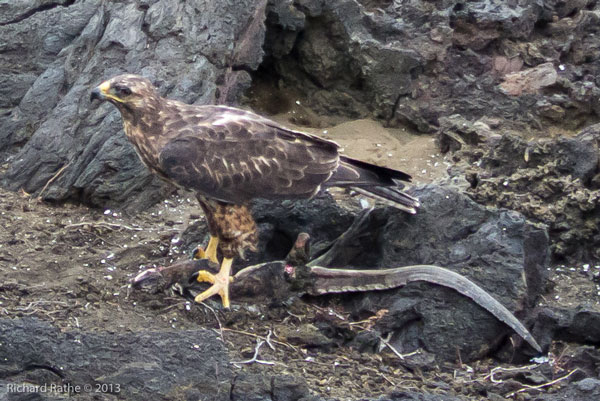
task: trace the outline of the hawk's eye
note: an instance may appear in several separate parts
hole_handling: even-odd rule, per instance
[[[132,92],[130,88],[126,87],[118,86],[114,88],[116,89],[115,90],[119,96],[126,96],[131,95]]]

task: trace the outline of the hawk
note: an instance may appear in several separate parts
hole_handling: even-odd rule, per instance
[[[412,176],[400,171],[375,165],[341,155],[339,144],[314,135],[290,129],[252,112],[232,107],[213,105],[191,105],[162,97],[148,79],[135,75],[127,74],[117,76],[104,82],[91,91],[91,100],[97,99],[112,102],[121,113],[125,133],[145,166],[156,175],[179,187],[194,191],[207,219],[210,237],[206,250],[199,248],[201,256],[218,264],[217,249],[221,252],[223,259],[217,274],[201,270],[197,281],[212,283],[211,287],[196,297],[195,301],[200,302],[216,294],[221,296],[224,307],[229,307],[229,287],[231,266],[234,257],[244,257],[245,250],[255,250],[258,241],[257,228],[247,204],[254,198],[279,199],[309,199],[324,188],[335,187],[351,188],[357,192],[382,201],[413,215],[420,205],[418,200],[404,193],[402,181],[410,182]]]

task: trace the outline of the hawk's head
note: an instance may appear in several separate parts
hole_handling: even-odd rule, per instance
[[[120,112],[126,112],[134,114],[136,110],[146,110],[160,99],[158,92],[149,80],[141,76],[130,74],[125,74],[114,77],[104,82],[92,90],[90,100],[96,99],[109,101],[119,108]]]

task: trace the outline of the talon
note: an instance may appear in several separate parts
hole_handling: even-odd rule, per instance
[[[207,255],[206,257],[206,252],[199,246],[193,251],[192,258],[195,260],[204,259],[208,259]]]
[[[230,258],[225,258],[218,273],[214,274],[203,270],[198,272],[197,282],[208,282],[212,284],[211,287],[195,297],[195,302],[200,303],[212,296],[217,294],[221,297],[223,306],[226,308],[230,308],[229,291],[229,283],[234,279],[230,276],[232,261],[234,260]]]
[[[200,282],[207,282],[213,284],[215,283],[216,279],[215,280],[215,275],[205,270],[200,270],[202,271],[198,271],[197,281]]]
[[[219,264],[218,257],[217,259],[218,238],[211,235],[209,242],[205,250],[199,246],[194,250],[193,255],[193,259],[207,259],[215,263]]]

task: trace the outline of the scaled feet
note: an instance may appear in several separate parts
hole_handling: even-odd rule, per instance
[[[207,282],[213,285],[195,297],[195,302],[200,303],[212,296],[217,294],[221,297],[224,308],[230,308],[229,289],[229,284],[232,280],[231,273],[232,258],[224,258],[219,271],[217,275],[205,270],[198,271],[197,282]],[[194,253],[194,259],[207,259],[215,263],[219,263],[217,256],[218,238],[211,235],[209,242],[205,251],[199,246]]]
[[[200,303],[212,296],[217,294],[221,297],[223,306],[226,308],[230,308],[229,289],[229,284],[232,280],[231,274],[231,267],[233,260],[232,258],[224,258],[219,272],[216,275],[205,270],[198,271],[197,281],[202,282],[208,282],[213,285],[200,294],[195,297],[195,302]]]

